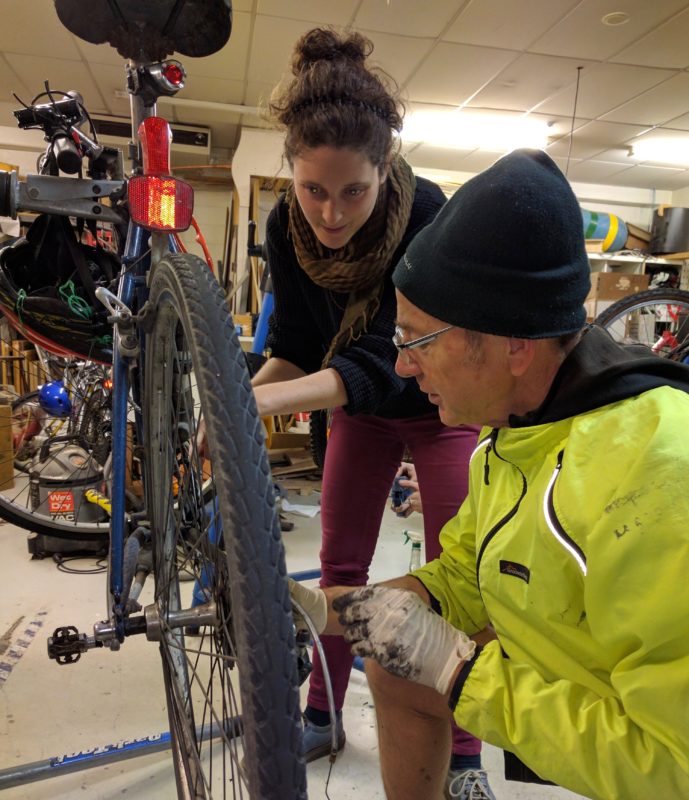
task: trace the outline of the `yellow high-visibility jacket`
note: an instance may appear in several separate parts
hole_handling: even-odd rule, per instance
[[[472,634],[492,623],[499,639],[484,646],[463,671],[455,687],[457,724],[482,739],[513,753],[542,778],[594,799],[617,800],[689,798],[689,393],[664,385],[566,418],[485,432],[471,462],[469,495],[456,517],[446,524],[441,535],[442,556],[413,573],[431,593],[436,608],[456,627]],[[681,384],[681,373],[674,373],[673,385]]]

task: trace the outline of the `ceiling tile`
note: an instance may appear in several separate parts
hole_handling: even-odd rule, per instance
[[[270,16],[258,15],[255,20],[250,51],[248,74],[252,81],[266,82],[274,85],[280,80],[281,76],[289,74],[291,57],[294,45],[301,36],[313,27],[312,22],[290,20]]]
[[[308,21],[316,25],[346,26],[350,22],[358,4],[358,0],[339,0],[335,2],[325,3],[320,0],[301,0],[287,3],[283,0],[258,0],[257,9],[258,15],[273,16],[291,20]],[[251,10],[251,2],[247,0],[249,6],[247,10]]]
[[[391,35],[373,31],[360,31],[370,39],[375,47],[371,56],[371,63],[381,68],[401,86],[407,81],[411,74],[433,47],[435,40]]]
[[[524,111],[533,108],[543,101],[559,92],[576,80],[577,67],[582,63],[578,60],[528,54],[523,54],[509,65],[471,100],[470,105],[477,105],[482,107],[511,109]]]
[[[499,159],[502,154],[484,152],[480,151],[475,151],[465,156],[459,163],[458,169],[461,171],[480,172],[490,167]]]
[[[576,5],[579,0],[529,0],[529,13],[524,13],[524,0],[482,0],[467,4],[459,16],[442,36],[443,41],[518,50],[524,49],[536,39],[541,36],[568,11]]]
[[[572,139],[571,158],[588,159],[604,151],[613,146],[631,139],[646,130],[643,126],[626,125],[595,121],[589,121],[577,126],[574,131]],[[570,136],[566,135],[549,146],[548,153],[552,155],[565,156],[570,152],[569,144]]]
[[[603,160],[587,160],[571,164],[568,173],[568,179],[571,181],[589,183],[604,183],[609,182],[612,177],[622,172],[626,167],[618,163],[602,161]]]
[[[689,114],[683,114],[667,121],[663,127],[666,129],[671,130],[677,129],[680,130],[689,130]]]
[[[661,23],[685,6],[684,0],[663,0],[657,3],[646,0],[621,0],[613,5],[607,0],[585,0],[579,4],[554,27],[530,47],[529,51],[597,60],[606,60],[635,41],[652,27]],[[606,25],[601,22],[602,16],[612,11],[623,11],[630,15],[627,24],[615,26]]]
[[[508,51],[445,43],[439,43],[409,81],[406,88],[411,101],[430,102],[451,105],[458,105],[467,101],[506,67],[515,57],[515,53]]]
[[[454,0],[436,0],[424,3],[417,0],[363,0],[354,20],[354,26],[362,29],[400,35],[437,38],[457,14],[458,3]]]
[[[686,170],[638,165],[615,175],[615,184],[620,186],[641,187],[656,189],[676,189],[689,184]]]
[[[464,170],[460,165],[464,160],[472,151],[460,150],[445,148],[438,148],[425,145],[419,145],[410,152],[403,153],[410,164],[415,167],[436,169],[443,170]],[[491,158],[494,162],[495,157]]]
[[[582,69],[577,102],[577,116],[593,119],[628,101],[654,86],[673,76],[673,71],[615,64],[601,64]],[[572,114],[576,91],[576,75],[571,85],[567,89],[534,108],[541,113],[554,113],[566,116]]]
[[[11,103],[13,108],[18,108],[17,101],[11,96],[15,92],[23,101],[28,103],[32,97],[42,89],[42,84],[37,86],[30,84],[19,74],[12,68],[3,54],[3,58],[0,58],[0,98]]]
[[[21,54],[5,53],[6,58],[14,72],[22,76],[23,81],[28,87],[30,92],[37,94],[43,90],[45,80],[49,79],[51,89],[62,91],[76,90],[80,92],[87,108],[103,108],[104,100],[88,72],[84,70],[82,62],[50,57]]]
[[[572,162],[567,163],[567,159],[560,158],[555,156],[550,156],[558,167],[565,176],[568,177],[568,169],[571,168]]]
[[[549,128],[548,137],[555,140],[562,136],[569,135],[571,128],[571,120],[563,116],[558,116],[551,114],[540,114],[536,112],[530,112],[529,117],[546,122]],[[577,126],[585,124],[589,121],[582,118],[577,118]]]
[[[106,44],[101,44],[97,45],[89,43],[72,35],[73,41],[78,52],[82,59],[87,62],[93,64],[97,64],[118,65],[124,71],[125,60],[114,48]]]
[[[689,9],[685,9],[637,41],[631,46],[623,50],[612,59],[617,62],[660,67],[683,69],[689,67],[689,51],[686,46],[689,38]]]
[[[616,163],[620,165],[624,168],[629,168],[637,164],[630,157],[630,145],[621,145],[615,146],[599,151],[592,160],[610,163]]]
[[[681,73],[648,90],[639,96],[603,115],[602,119],[615,122],[632,123],[649,126],[661,124],[683,113],[689,113],[689,73]]]
[[[15,118],[13,112],[20,107],[14,99],[10,102],[0,102],[0,126],[7,126],[13,129],[17,127]]]
[[[652,140],[663,140],[670,137],[674,140],[681,142],[685,148],[684,152],[689,152],[689,133],[677,130],[671,131],[661,127],[651,129],[636,141],[643,140],[644,142]]]
[[[215,79],[204,77],[189,76],[185,90],[177,96],[186,99],[222,103],[243,104],[244,85],[242,81]]]
[[[41,56],[46,54],[59,52],[60,56],[67,59],[79,59],[79,54],[75,42],[75,38],[59,21],[52,0],[33,0],[29,3],[17,3],[4,0],[0,9],[2,16],[2,25],[0,25],[0,51],[7,53],[20,53]]]
[[[116,66],[108,64],[95,64],[92,69],[92,74],[100,92],[103,102],[98,106],[87,106],[89,113],[103,113],[120,116],[130,116],[130,104],[128,95],[121,97],[115,94],[126,91],[126,80],[124,62]]]

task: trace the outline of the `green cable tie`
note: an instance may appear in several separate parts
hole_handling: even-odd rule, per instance
[[[19,321],[23,323],[22,316],[23,308],[25,299],[27,298],[27,294],[25,290],[19,289],[17,294],[17,298],[15,306],[17,314]]]
[[[62,285],[58,287],[59,294],[68,305],[71,311],[77,316],[83,319],[88,320],[93,316],[93,311],[89,304],[82,298],[76,294],[75,286],[72,280],[68,280]]]

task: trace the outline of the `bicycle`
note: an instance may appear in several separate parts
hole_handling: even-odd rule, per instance
[[[61,437],[60,441],[76,440],[83,446],[89,457],[93,457],[100,465],[105,465],[109,454],[110,418],[110,396],[111,382],[108,369],[96,363],[71,360],[61,365],[61,376],[43,382],[40,388],[17,397],[12,403],[12,412],[14,463],[16,470],[28,473],[37,455],[48,444],[48,448]],[[0,517],[3,510],[0,504]]]
[[[14,475],[11,481],[0,481],[0,517],[30,532],[51,538],[42,540],[29,538],[29,551],[35,554],[62,550],[90,549],[92,542],[108,543],[109,516],[95,497],[90,499],[89,491],[107,492],[111,481],[112,385],[109,366],[76,358],[67,359],[53,355],[38,348],[43,380],[39,388],[12,399],[10,418],[12,451],[3,455],[0,461],[4,476],[8,473],[6,461],[12,461]],[[132,454],[127,460],[127,506],[129,511],[140,510],[143,504],[136,492],[138,465]],[[62,542],[65,536],[54,537],[54,522],[71,525],[69,543]],[[82,528],[87,528],[83,539],[78,538]]]
[[[689,291],[667,287],[658,287],[622,298],[601,312],[595,319],[596,324],[608,330],[616,341],[642,344],[658,355],[682,362],[689,354]]]
[[[106,620],[94,624],[93,635],[80,634],[74,626],[60,627],[49,640],[49,655],[61,664],[73,664],[94,647],[119,648],[129,636],[142,634],[159,645],[166,693],[174,768],[179,797],[242,796],[280,800],[306,797],[305,767],[301,753],[297,661],[285,563],[269,465],[244,358],[222,290],[203,260],[182,251],[177,233],[191,225],[192,187],[169,175],[169,124],[155,114],[155,100],[162,94],[172,95],[184,85],[182,63],[164,58],[173,51],[191,56],[207,55],[223,46],[230,36],[231,8],[224,0],[176,0],[161,18],[161,5],[126,1],[91,3],[88,15],[81,0],[54,0],[60,21],[77,37],[113,44],[127,61],[127,86],[130,93],[134,147],[132,175],[119,176],[117,157],[78,127],[88,118],[79,97],[48,92],[48,102],[30,105],[17,114],[29,122],[49,125],[51,154],[76,173],[84,159],[90,177],[29,176],[24,184],[12,173],[0,173],[0,213],[13,217],[22,208],[65,218],[72,216],[127,228],[115,293],[108,284],[95,287],[94,294],[105,307],[112,330],[112,480],[107,497],[98,500],[109,512],[110,549]],[[135,512],[127,511],[125,476],[129,416],[133,416],[134,442],[143,464],[144,508]],[[91,526],[44,519],[53,536],[83,536]],[[147,574],[153,573],[155,601],[142,610],[138,601]],[[204,419],[209,460],[202,457],[197,441],[200,419]],[[32,333],[26,317],[22,329]],[[196,579],[185,583],[186,571]]]

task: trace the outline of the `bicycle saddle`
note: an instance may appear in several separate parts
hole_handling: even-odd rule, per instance
[[[229,39],[232,27],[232,0],[119,0],[92,0],[86,5],[83,0],[55,0],[56,12],[61,22],[71,33],[93,44],[107,43],[115,47],[122,57],[141,62],[153,62],[161,60],[175,52],[191,57],[207,56],[221,49]]]

